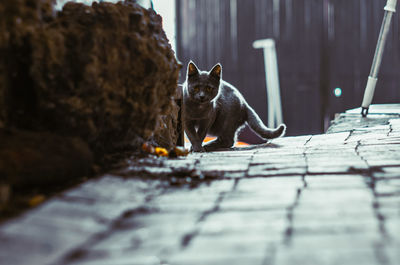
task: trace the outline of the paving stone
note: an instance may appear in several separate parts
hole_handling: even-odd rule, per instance
[[[106,218],[102,218],[106,215],[98,211],[99,209],[95,206],[96,202],[91,200],[90,201],[78,199],[71,200],[70,198],[55,198],[43,204],[32,213],[30,214],[33,216],[45,216],[48,218],[59,218],[82,219],[101,220],[105,222]]]
[[[399,218],[400,214],[400,209],[391,207],[383,206],[384,207],[379,207],[376,212],[380,214],[378,215],[384,218],[384,220],[383,224],[385,224],[386,220],[394,220]],[[389,235],[390,234],[394,231],[389,231]],[[399,225],[400,225],[400,223],[396,224]]]
[[[22,219],[19,223],[15,222],[2,227],[0,231],[1,244],[0,253],[2,264],[51,264],[56,261],[59,257],[66,253],[75,246],[79,245],[88,239],[90,233],[81,228],[54,221],[50,222],[45,220],[41,222],[33,222],[29,220]]]
[[[256,152],[260,149],[256,148],[258,149],[246,150],[242,150],[239,148],[240,149],[236,149],[233,151],[220,151],[207,153],[207,154],[202,156],[202,159],[208,159],[208,160],[212,159],[216,159],[220,160],[223,156],[224,160],[226,158],[228,159],[233,158],[237,158],[239,157],[243,159],[249,157],[250,157]],[[263,149],[261,146],[259,147],[262,149]],[[264,147],[267,148],[269,147]]]
[[[302,147],[314,136],[308,135],[303,135],[305,136],[301,136],[287,137],[279,138],[271,140],[271,143],[277,145],[279,145],[279,147],[283,146]]]
[[[247,173],[249,177],[264,177],[277,176],[298,175],[302,175],[304,174],[308,171],[304,162],[300,162],[300,163],[292,165],[293,164],[264,164],[252,165]]]
[[[283,209],[293,204],[296,198],[298,188],[302,186],[303,184],[300,177],[284,177],[280,178],[276,178],[266,179],[262,178],[244,179],[240,181],[235,191],[225,195],[219,206],[220,210],[225,211],[256,211],[260,210]],[[281,191],[285,190],[285,192]]]
[[[250,160],[241,159],[237,159],[235,160],[230,160],[224,161],[226,160],[218,161],[203,161],[199,164],[198,168],[199,167],[201,171],[214,171],[221,172],[228,171],[232,172],[239,171],[245,171],[248,169]]]
[[[164,259],[173,253],[181,250],[181,238],[187,233],[194,229],[198,217],[194,214],[156,213],[147,215],[135,216],[124,221],[118,229],[109,233],[107,237],[96,243],[87,246],[85,250],[86,256],[82,261],[104,260],[104,257],[96,257],[96,253],[104,253],[104,256],[114,257],[118,254],[122,256],[141,257],[157,257],[160,259]]]
[[[375,138],[377,139],[372,140],[364,141],[365,145],[374,144],[387,144],[390,148],[394,148],[395,149],[399,147],[397,146],[400,142],[400,137],[397,136],[397,137],[391,135],[390,137],[386,136],[388,135],[386,134],[379,137]],[[361,144],[363,143],[362,141]]]
[[[214,213],[207,217],[205,221],[201,224],[201,228],[199,234],[200,236],[204,235],[211,236],[229,236],[234,234],[238,235],[250,235],[253,237],[267,237],[271,240],[273,239],[280,240],[285,230],[286,210],[276,210],[274,211],[253,211],[245,213],[241,211],[221,211]]]
[[[381,235],[375,231],[371,231],[364,234],[328,234],[330,235],[320,234],[300,235],[296,237],[290,242],[290,246],[295,250],[300,250],[301,248],[305,248],[310,250],[315,249],[316,251],[323,250],[349,250],[347,249],[357,250],[370,249],[368,248],[373,247],[374,243],[381,241]]]
[[[397,159],[397,161],[400,161],[400,156],[399,152],[400,150],[399,148],[395,149],[396,150],[390,148],[390,146],[386,145],[386,149],[383,148],[379,146],[373,145],[369,145],[371,146],[360,147],[359,150],[359,154],[365,158],[365,159],[370,160],[376,158],[384,158],[389,160],[392,159]]]
[[[163,260],[158,257],[154,255],[149,255],[132,253],[128,251],[124,251],[119,253],[113,253],[109,255],[105,255],[104,253],[89,253],[89,255],[94,255],[93,259],[88,259],[69,262],[68,264],[75,265],[111,265],[109,264],[116,265],[158,265],[163,264]]]
[[[199,236],[195,238],[187,248],[168,259],[168,264],[187,265],[196,264],[200,265],[207,264],[217,265],[222,264],[233,264],[237,265],[244,264],[261,264],[265,258],[269,241],[267,236],[262,236],[259,234],[254,236],[245,236],[242,234],[236,234],[223,237],[213,236]]]
[[[63,200],[67,202],[71,200],[71,203],[64,206],[65,203],[60,201],[54,208],[60,208],[74,216],[73,211],[81,212],[83,217],[85,211],[95,218],[105,221],[109,221],[119,217],[125,210],[136,208],[145,203],[146,199],[150,196],[157,196],[162,190],[157,188],[160,183],[159,181],[154,181],[152,182],[135,179],[123,179],[119,177],[105,176],[104,177],[94,181],[85,183],[77,188],[63,194]],[[48,210],[45,206],[44,210]]]
[[[306,146],[310,147],[311,146],[315,146],[339,144],[343,144],[345,140],[349,137],[350,133],[351,132],[347,131],[345,132],[333,133],[329,134],[313,135],[310,141],[307,142]]]
[[[237,179],[241,178],[246,177],[246,174],[247,170],[233,171],[225,171],[207,170],[202,170],[201,172],[206,178],[219,179]]]
[[[276,255],[274,264],[287,265],[297,264],[318,265],[324,264],[331,265],[347,265],[362,264],[371,265],[380,264],[375,257],[375,251],[372,246],[358,247],[354,242],[352,238],[347,237],[346,240],[340,242],[346,242],[345,247],[338,249],[337,246],[341,246],[339,242],[335,242],[333,248],[329,249],[322,248],[318,246],[309,246],[305,243],[298,247],[287,247],[279,248]],[[316,240],[321,242],[321,239]]]
[[[304,153],[307,155],[310,154],[330,154],[334,157],[335,156],[350,155],[354,155],[357,144],[358,143],[349,143],[347,142],[341,145],[333,144],[335,145],[322,145],[307,147],[306,148]]]
[[[50,200],[22,216],[0,226],[0,264],[121,264],[157,265],[162,264],[261,264],[319,264],[400,264],[399,250],[400,218],[400,115],[384,114],[361,118],[359,114],[345,113],[333,122],[328,134],[278,138],[262,145],[208,153],[193,153],[179,159],[157,158],[143,158],[130,161],[127,167],[117,171],[125,178],[109,175],[90,180]],[[373,180],[373,189],[369,186]]]
[[[218,199],[219,195],[218,193],[210,193],[209,195],[197,196],[194,194],[190,194],[190,192],[184,193],[177,192],[173,192],[156,198],[149,203],[150,206],[162,211],[171,212],[183,212],[181,213],[190,212],[200,212],[212,208],[216,200]]]
[[[65,243],[64,243],[64,247],[60,247],[61,242],[56,245],[55,242],[66,241],[66,236],[59,241],[54,240],[48,241],[42,241],[36,237],[32,236],[18,235],[13,234],[5,235],[4,233],[0,233],[0,239],[2,243],[0,250],[0,258],[1,264],[11,264],[15,265],[22,264],[20,265],[29,264],[48,264],[53,261],[59,256],[62,255],[71,247],[77,242],[72,241],[68,240],[67,247]]]
[[[374,198],[371,192],[365,189],[355,188],[357,189],[334,189],[332,190],[307,188],[303,190],[299,198],[299,202],[293,210],[292,216],[294,233],[307,234],[315,234],[320,233],[324,234],[355,233],[365,233],[370,231],[374,231],[378,233],[378,222],[373,207]]]
[[[332,190],[341,189],[339,190],[346,189],[366,189],[366,184],[364,179],[358,175],[326,175],[320,174],[322,175],[308,175],[304,178],[307,184],[307,189],[328,189]]]
[[[281,146],[274,148],[264,148],[258,149],[258,150],[256,154],[268,154],[271,156],[276,156],[274,157],[281,156],[285,156],[283,157],[297,155],[302,155],[304,151],[304,146],[299,147],[288,145],[285,146]]]
[[[189,212],[196,212],[200,214],[204,211],[213,208],[215,203],[219,197],[221,193],[227,192],[233,189],[234,181],[228,180],[221,180],[219,181],[213,182],[209,185],[204,184],[197,188],[193,189],[189,187],[172,189],[168,192],[164,194],[153,199],[149,204],[150,206],[160,210],[164,212],[180,212],[184,213]],[[219,184],[214,186],[215,182]]]
[[[392,127],[394,129],[399,129],[400,131],[400,119],[391,119],[390,118],[389,123]]]
[[[365,128],[369,130],[373,131],[375,127],[377,127],[388,124],[390,119],[399,117],[397,114],[391,113],[374,113],[371,115],[372,111],[366,118],[360,116],[361,109],[360,111],[357,110],[358,113],[354,112],[350,113],[350,112],[343,113],[337,118],[332,122],[330,128],[328,129],[328,133],[332,132],[345,131],[350,131],[356,129],[360,129]],[[399,110],[395,110],[396,112]]]
[[[296,191],[290,192],[282,194],[278,192],[265,194],[266,195],[258,194],[245,194],[235,193],[226,195],[224,199],[220,204],[219,208],[223,211],[242,211],[244,212],[249,211],[272,210],[280,209],[288,207],[292,204],[296,196]]]
[[[400,156],[398,153],[400,150],[400,146],[396,144],[373,143],[368,143],[370,144],[363,144],[358,148],[358,152],[361,154],[369,154],[372,156],[376,154],[380,154],[382,155],[398,157]]]
[[[332,152],[316,152],[312,150],[308,152],[307,151],[306,155],[308,162],[311,160],[326,164],[344,162],[355,162],[362,161],[362,158],[359,156],[357,154],[354,150],[348,151],[337,151],[333,150]]]
[[[267,153],[256,153],[251,160],[251,164],[253,165],[258,164],[276,164],[289,165],[294,166],[292,165],[301,166],[306,166],[305,160],[303,154],[294,154],[281,156],[277,156],[273,154]]]
[[[230,172],[228,171],[226,172],[221,173],[223,174],[219,174],[220,177],[230,179],[239,179],[247,176],[247,171],[242,171]],[[213,175],[209,173],[208,173],[206,174]]]
[[[371,132],[370,130],[355,130],[351,135],[346,141],[346,143],[356,143],[360,141],[367,142],[370,140],[374,140],[379,139],[386,137],[388,132],[386,131],[377,132],[375,131]]]
[[[381,155],[377,154],[372,156],[373,155],[367,156],[363,155],[363,157],[367,162],[370,167],[379,167],[377,168],[384,167],[389,167],[398,166],[399,162],[399,159],[397,158],[389,157],[386,155]]]
[[[342,207],[353,207],[357,208],[361,205],[359,204],[372,205],[373,201],[373,196],[372,192],[368,189],[359,189],[355,188],[355,189],[326,190],[320,190],[316,189],[304,190],[301,194],[300,201],[302,205],[324,205],[328,207],[331,205],[339,205]]]
[[[198,166],[197,166],[205,176],[217,178],[236,178],[245,177],[247,170],[248,170],[251,156],[242,157],[232,156],[227,158],[221,159],[221,157],[217,158],[213,156],[206,159],[202,159]]]
[[[388,233],[393,239],[395,241],[398,243],[400,243],[398,236],[400,233],[400,225],[399,214],[396,219],[395,217],[392,218],[387,218],[385,221],[385,227]]]
[[[351,155],[340,157],[333,156],[331,157],[324,155],[318,155],[315,154],[311,155],[307,155],[307,161],[308,169],[314,171],[313,168],[318,168],[325,167],[330,171],[325,172],[325,173],[329,173],[333,170],[328,169],[332,167],[358,168],[369,169],[368,165],[364,160],[359,157],[355,155]],[[324,170],[320,173],[324,175]]]
[[[313,157],[308,157],[308,168],[307,173],[311,174],[342,173],[344,174],[356,171],[368,170],[369,168],[367,164],[362,160],[358,157],[348,157],[347,159],[343,158],[337,159],[333,158],[327,161],[328,159],[315,156]]]
[[[399,264],[400,260],[400,254],[399,250],[400,248],[400,244],[397,240],[396,242],[390,244],[390,245],[385,247],[385,249],[386,255],[389,261],[388,263],[391,264]]]
[[[324,234],[328,235],[347,234],[347,235],[354,234],[365,234],[371,232],[379,233],[379,225],[373,213],[356,211],[359,215],[352,213],[347,213],[347,216],[343,211],[337,210],[323,211],[319,211],[317,218],[310,214],[304,214],[304,212],[300,210],[295,212],[293,216],[294,222],[292,228],[294,237],[301,235],[307,235]]]
[[[393,179],[382,179],[376,182],[375,183],[375,191],[378,197],[379,196],[400,196],[400,178],[395,178]]]
[[[398,234],[398,230],[400,226],[400,196],[392,196],[390,197],[377,197],[377,203],[376,212],[380,214],[379,215],[383,217],[383,222],[388,233],[388,235],[393,235]],[[396,237],[393,237],[397,240],[400,240]]]
[[[197,159],[192,159],[184,158],[186,159],[178,158],[176,159],[168,159],[163,162],[163,166],[169,168],[177,169],[182,168],[190,168],[194,167],[196,162],[197,162]]]
[[[397,130],[393,130],[388,133],[387,136],[395,138],[399,138],[400,136],[400,130],[396,129]]]
[[[88,203],[81,203],[76,201],[52,200],[43,205],[33,214],[26,217],[27,221],[34,223],[46,223],[46,222],[59,224],[60,226],[64,226],[70,229],[77,229],[92,233],[100,231],[104,228],[106,224],[111,222],[113,218],[108,215],[109,213],[108,209],[116,208],[114,205],[109,207],[102,207],[94,206],[94,203],[86,204]],[[121,214],[121,210],[116,214],[111,214],[112,217],[115,217]]]
[[[83,184],[78,187],[68,191],[63,194],[64,197],[81,198],[89,201],[104,202],[110,203],[111,202],[119,202],[128,200],[131,202],[135,202],[142,203],[146,193],[149,191],[157,192],[156,187],[161,183],[158,181],[146,181],[138,179],[126,179],[119,177],[108,175],[106,175],[98,179],[91,180]]]
[[[216,192],[221,193],[225,192],[224,193],[232,191],[235,187],[235,181],[229,180],[220,180],[216,181],[211,181],[213,182],[204,183],[205,186],[209,188],[204,188],[202,192],[207,193]]]
[[[303,186],[304,184],[302,180],[300,175],[296,175],[288,177],[266,178],[256,178],[244,179],[240,180],[235,188],[235,192],[247,193],[251,194],[258,193],[264,194],[271,191],[275,192],[282,192],[283,190],[294,191]]]
[[[66,192],[60,199],[56,198],[47,202],[29,213],[17,222],[13,222],[5,226],[2,226],[0,230],[1,237],[5,238],[4,242],[9,241],[6,248],[13,248],[15,252],[7,252],[0,255],[6,260],[13,260],[13,253],[24,252],[29,251],[19,248],[26,246],[20,242],[30,242],[31,247],[29,248],[33,255],[26,255],[26,260],[21,257],[9,264],[43,264],[55,260],[72,248],[88,239],[91,235],[105,229],[107,224],[122,214],[125,210],[138,205],[144,202],[145,194],[142,192],[149,188],[147,184],[143,182],[135,180],[126,180],[110,176],[106,176],[97,180],[90,181],[75,189]],[[34,256],[37,260],[33,259]]]

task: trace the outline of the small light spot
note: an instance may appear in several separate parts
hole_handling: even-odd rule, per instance
[[[335,88],[334,90],[334,94],[336,97],[340,97],[342,94],[342,89],[340,88]]]

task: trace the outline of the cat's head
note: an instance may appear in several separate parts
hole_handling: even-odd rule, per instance
[[[194,63],[190,61],[187,68],[187,77],[186,79],[187,83],[187,87],[190,98],[199,103],[204,103],[212,101],[218,94],[221,81],[222,67],[219,63],[214,66],[209,72],[205,71],[200,71]]]

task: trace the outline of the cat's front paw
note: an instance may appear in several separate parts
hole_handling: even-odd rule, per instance
[[[202,146],[192,146],[191,149],[192,152],[206,152],[205,148]]]

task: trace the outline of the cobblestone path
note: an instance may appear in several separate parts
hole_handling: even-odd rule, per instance
[[[153,265],[157,264],[184,265],[218,265],[327,264],[353,265],[358,264],[400,264],[400,115],[395,113],[371,115],[366,120],[350,112],[336,119],[327,134],[280,138],[264,145],[228,151],[192,154],[182,159],[147,159],[131,160],[129,166],[87,182],[52,199],[16,219],[10,221],[0,226],[0,264],[70,264]]]

